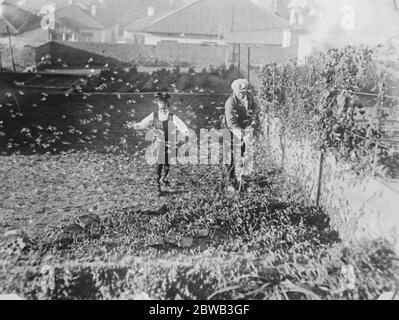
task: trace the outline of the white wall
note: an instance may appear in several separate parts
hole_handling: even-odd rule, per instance
[[[327,154],[324,162],[321,193],[321,203],[326,209],[331,219],[331,226],[339,232],[342,239],[347,242],[365,239],[369,240],[384,239],[393,245],[399,254],[399,181],[393,182],[388,182],[365,176],[359,176],[343,163],[337,161],[333,155]],[[310,141],[298,141],[281,133],[281,122],[276,119],[270,119],[265,123],[264,130],[269,132],[268,140],[270,153],[277,163],[281,165],[289,175],[296,177],[306,189],[311,199],[315,200],[317,191],[320,160],[320,153],[312,148]]]
[[[224,41],[215,40],[207,39],[199,39],[184,37],[167,37],[159,36],[151,34],[145,34],[145,44],[148,45],[155,45],[162,41],[177,41],[178,43],[195,44],[200,44],[204,42],[211,43],[213,43],[221,45],[225,45],[227,43]]]

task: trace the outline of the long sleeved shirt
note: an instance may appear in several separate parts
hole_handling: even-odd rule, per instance
[[[136,124],[137,129],[142,130],[152,127],[154,119],[154,112],[153,112],[139,123]],[[189,134],[189,129],[186,125],[178,116],[174,115],[173,116],[173,123],[180,132],[187,135]],[[159,117],[159,121],[167,121],[169,118],[170,113],[169,112],[165,113],[160,112],[158,113]]]
[[[234,135],[242,137],[243,130],[244,130],[251,126],[252,119],[251,118],[251,111],[250,100],[247,96],[244,100],[240,100],[233,94],[227,101],[225,105],[225,124],[227,127]]]

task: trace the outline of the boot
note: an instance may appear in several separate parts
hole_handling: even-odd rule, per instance
[[[241,193],[245,192],[246,188],[246,186],[244,178],[243,179],[242,177],[237,179],[237,190],[240,194]]]
[[[236,192],[238,187],[237,180],[235,179],[229,179],[227,185],[227,192],[232,194]]]
[[[161,196],[163,193],[162,188],[161,179],[157,179],[156,183],[157,187],[157,196]]]
[[[167,192],[171,193],[175,191],[171,188],[171,185],[167,176],[165,177],[161,180],[161,184],[163,185]]]
[[[170,184],[167,177],[162,177],[160,181],[161,184],[167,186],[171,185]]]
[[[157,187],[157,194],[158,196],[162,196],[163,194],[162,188],[160,184],[158,184]]]

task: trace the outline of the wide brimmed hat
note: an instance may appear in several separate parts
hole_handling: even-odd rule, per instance
[[[231,87],[234,92],[246,92],[249,88],[250,84],[248,80],[246,79],[237,79],[232,83]]]

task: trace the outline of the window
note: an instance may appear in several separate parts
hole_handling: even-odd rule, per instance
[[[89,42],[94,40],[94,35],[93,33],[83,32],[81,35],[82,41]]]
[[[291,31],[287,29],[283,31],[283,35],[281,36],[283,36],[282,43],[283,48],[287,48],[291,46]]]
[[[73,34],[69,33],[64,33],[63,36],[63,40],[66,41],[73,41],[74,39]]]
[[[218,40],[221,40],[225,38],[225,27],[222,25],[219,26],[218,35]]]
[[[138,35],[134,35],[134,43],[139,44],[144,44],[144,36]]]

